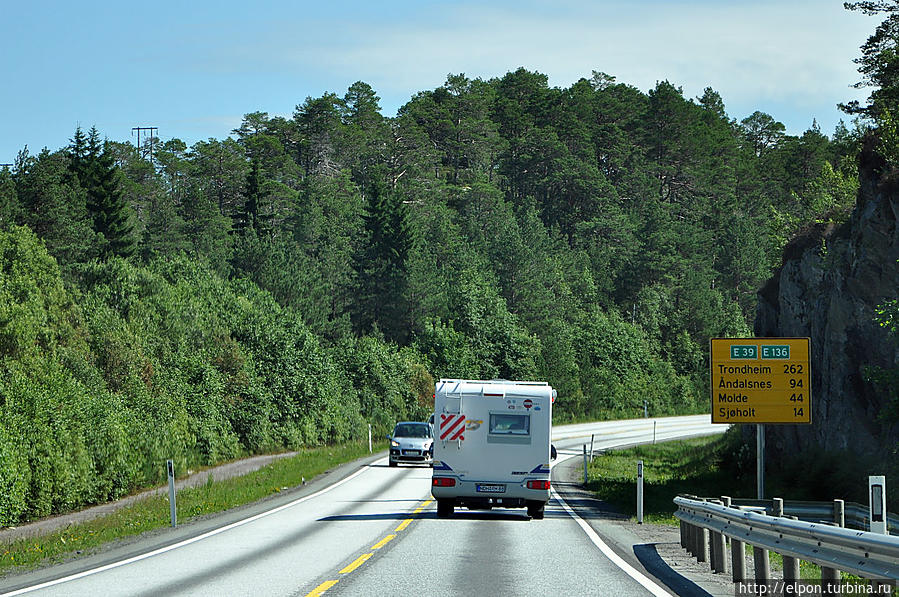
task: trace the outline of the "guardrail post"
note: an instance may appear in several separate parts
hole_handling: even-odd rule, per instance
[[[772,498],[772,516],[777,517],[783,517],[784,507],[784,500],[781,498]]]
[[[833,515],[834,519],[833,521],[837,526],[841,527],[845,527],[845,504],[844,500],[840,499],[835,499],[833,505]]]
[[[796,558],[783,555],[783,577],[785,584],[794,587],[800,578],[800,560]],[[795,516],[788,517],[793,520],[798,520]]]
[[[839,570],[829,567],[821,566],[821,586],[824,594],[835,594],[839,587],[841,580],[841,575]],[[834,526],[838,526],[835,523]]]
[[[686,524],[682,519],[680,522],[680,544],[682,548],[687,548],[686,529]]]
[[[768,554],[768,550],[753,546],[754,577],[757,583],[768,583],[771,577],[770,570],[770,564]]]
[[[734,583],[747,581],[746,574],[746,560],[744,542],[731,537],[731,551],[732,573],[732,579]]]
[[[840,571],[833,568],[821,567],[821,583],[823,594],[838,594],[834,591],[838,590],[841,580]]]
[[[707,530],[703,527],[697,525],[696,529],[697,533],[697,553],[695,554],[698,562],[707,562],[708,544]]]
[[[712,551],[713,555],[712,570],[717,573],[726,573],[728,569],[726,551],[726,540],[724,534],[715,531],[712,535]]]
[[[709,529],[710,541],[711,570],[716,573],[727,573],[726,541],[725,534]],[[712,500],[712,503],[723,505],[721,500]]]
[[[698,543],[698,536],[700,527],[692,524],[687,524],[687,541],[688,539],[687,551],[694,557],[698,557],[699,552]]]

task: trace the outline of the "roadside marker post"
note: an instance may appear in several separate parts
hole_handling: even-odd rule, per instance
[[[869,531],[874,533],[885,534],[889,534],[887,529],[886,510],[886,485],[885,476],[869,476]]]
[[[639,460],[637,464],[637,520],[638,524],[643,524],[643,460]]]
[[[177,518],[175,495],[175,478],[173,460],[170,459],[166,461],[169,486],[169,498],[170,506],[171,526],[176,528]]]
[[[586,486],[588,482],[588,464],[587,449],[586,444],[583,444],[583,452],[584,474],[584,486]]]

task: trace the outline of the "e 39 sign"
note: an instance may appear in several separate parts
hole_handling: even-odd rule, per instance
[[[710,344],[712,423],[772,423],[811,424],[809,338],[712,338]]]

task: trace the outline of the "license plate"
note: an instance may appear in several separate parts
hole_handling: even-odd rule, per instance
[[[495,484],[479,484],[475,487],[477,492],[503,493],[506,487],[505,485]]]

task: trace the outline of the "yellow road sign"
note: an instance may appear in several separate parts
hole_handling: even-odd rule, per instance
[[[710,343],[712,423],[778,423],[811,424],[811,408],[809,348],[809,338],[712,338]]]

